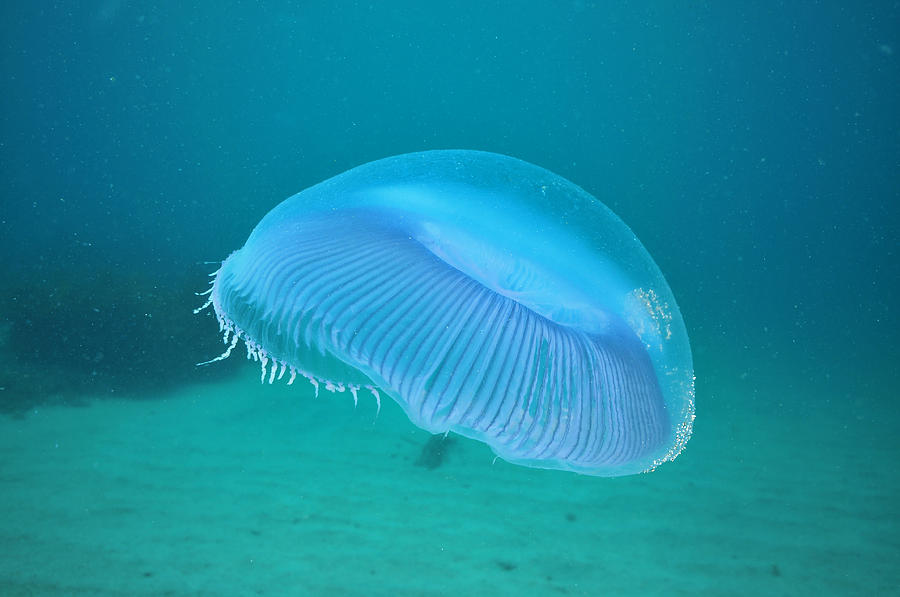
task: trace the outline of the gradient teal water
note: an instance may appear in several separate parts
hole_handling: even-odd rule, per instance
[[[0,411],[21,417],[49,403],[70,405],[113,395],[155,400],[186,383],[227,378],[238,366],[196,371],[191,365],[216,353],[214,323],[177,316],[189,312],[212,264],[238,247],[261,216],[285,197],[353,166],[389,155],[436,148],[472,148],[512,155],[549,168],[600,198],[632,228],[665,273],[684,315],[696,360],[698,417],[691,445],[666,474],[708,489],[689,502],[714,500],[718,472],[746,466],[737,453],[765,453],[764,466],[727,479],[747,479],[747,501],[731,504],[745,515],[730,531],[729,542],[747,531],[742,525],[782,506],[795,535],[773,528],[770,543],[795,556],[803,571],[763,556],[743,587],[747,594],[859,593],[898,588],[900,573],[896,456],[898,332],[898,115],[900,9],[890,3],[701,2],[678,5],[588,2],[193,3],[189,6],[107,0],[88,3],[6,3],[3,7],[0,236],[4,365],[0,369]],[[717,561],[665,572],[670,585],[633,586],[634,594],[666,593],[682,580],[706,579],[709,594],[717,592]],[[634,524],[659,526],[660,550],[706,550],[716,538],[679,540],[648,510]],[[552,575],[571,594],[603,594],[596,578],[574,569]],[[881,471],[862,494],[854,462]],[[815,579],[831,575],[839,560],[846,583],[820,587]],[[816,496],[817,485],[847,476],[848,482],[832,494]],[[494,566],[479,572],[489,579],[523,571]],[[542,595],[541,586],[505,581],[499,585]],[[21,536],[0,523],[4,543],[13,549]],[[6,567],[0,585],[24,591]],[[721,552],[722,562],[747,555],[736,548]],[[660,481],[658,509],[666,509],[666,484]],[[760,501],[754,483],[764,483],[770,497]],[[860,545],[880,555],[852,557]],[[528,513],[528,494],[514,507]],[[147,536],[131,537],[138,553]],[[500,561],[516,561],[512,545]],[[618,547],[597,543],[598,553]],[[597,493],[611,489],[595,479]]]

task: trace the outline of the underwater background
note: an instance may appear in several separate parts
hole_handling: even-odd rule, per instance
[[[0,547],[0,595],[900,595],[898,333],[900,174],[900,4],[893,2],[411,2],[224,2],[160,3],[107,1],[3,3],[0,150]],[[455,436],[436,442],[387,400],[377,418],[373,401],[326,393],[314,399],[311,385],[259,385],[259,367],[239,358],[197,368],[223,349],[211,314],[192,314],[213,270],[281,199],[351,167],[390,155],[439,148],[479,149],[516,156],[566,177],[604,202],[631,227],[665,273],[685,319],[695,360],[697,420],[684,454],[650,474],[607,479],[519,467],[494,459],[487,446]]]

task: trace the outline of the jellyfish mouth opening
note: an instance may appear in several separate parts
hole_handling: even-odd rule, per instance
[[[332,393],[343,393],[347,391],[351,394],[355,408],[358,404],[360,388],[368,390],[376,401],[376,418],[380,414],[381,404],[381,397],[377,388],[370,384],[355,384],[332,380],[292,364],[267,352],[260,343],[236,324],[226,313],[221,303],[216,282],[221,268],[211,273],[210,288],[201,293],[194,293],[198,296],[208,296],[207,300],[199,307],[193,310],[194,314],[199,314],[211,306],[217,320],[225,349],[219,356],[195,364],[195,366],[204,366],[227,359],[237,346],[239,342],[243,342],[246,348],[246,359],[258,362],[261,368],[260,383],[273,384],[276,379],[281,380],[288,373],[287,385],[292,385],[298,376],[307,379],[314,388],[314,396],[318,398],[320,387]]]

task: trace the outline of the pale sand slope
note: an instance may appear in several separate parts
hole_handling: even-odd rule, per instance
[[[488,448],[463,438],[450,446],[444,465],[431,471],[413,464],[429,435],[414,428],[394,404],[387,402],[376,422],[373,398],[363,394],[355,411],[349,394],[312,397],[312,387],[260,386],[250,371],[237,384],[190,388],[159,401],[99,401],[87,408],[44,408],[22,420],[0,418],[0,546],[0,595],[31,595],[870,595],[896,592],[900,579],[896,451],[887,429],[848,428],[839,420],[785,420],[738,405],[752,403],[742,391],[719,388],[702,397],[694,437],[681,458],[651,474],[609,480],[493,463]]]

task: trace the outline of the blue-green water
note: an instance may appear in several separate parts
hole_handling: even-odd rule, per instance
[[[193,3],[188,6],[107,0],[87,3],[6,3],[2,8],[0,267],[0,483],[1,594],[333,594],[337,595],[552,594],[883,594],[900,591],[897,402],[900,169],[900,6],[886,2],[644,4],[576,2]],[[460,437],[435,469],[415,465],[427,438],[388,406],[373,426],[370,404],[352,412],[345,397],[314,402],[309,388],[252,387],[257,372],[236,359],[198,370],[192,365],[221,352],[213,320],[190,313],[216,263],[240,246],[257,221],[284,197],[356,165],[389,155],[438,148],[472,148],[512,155],[549,168],[600,198],[632,228],[665,272],[688,326],[697,374],[697,418],[693,438],[680,458],[649,475],[610,480],[511,467]]]

